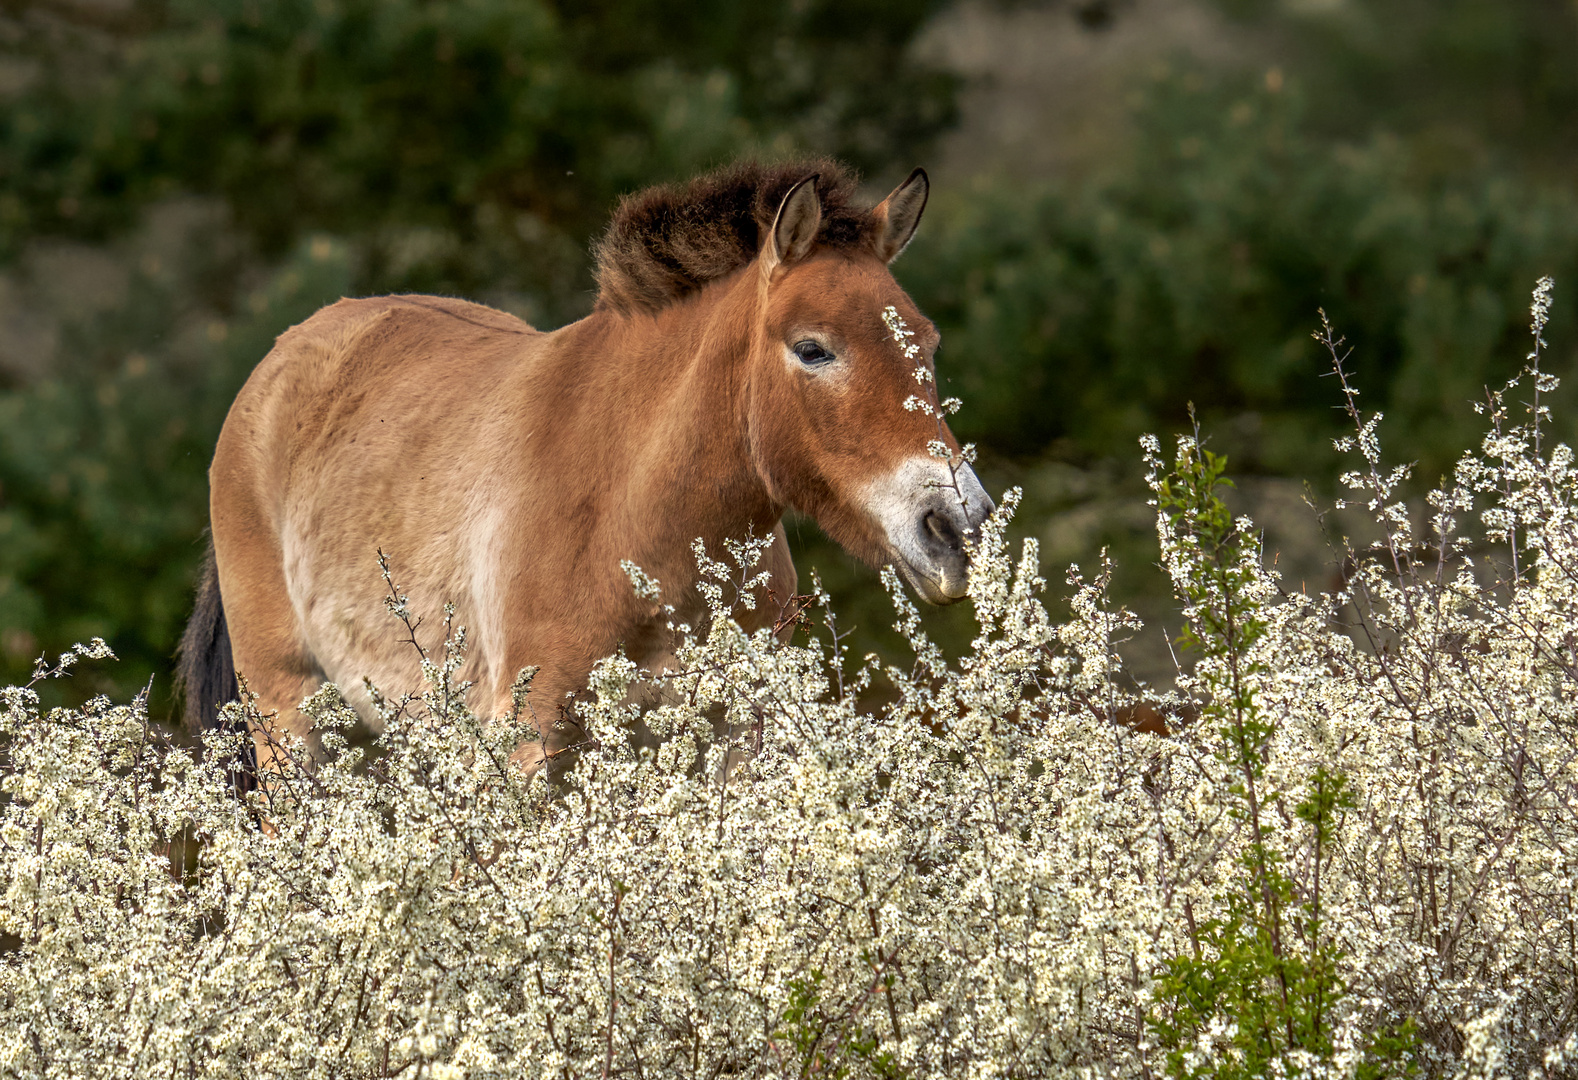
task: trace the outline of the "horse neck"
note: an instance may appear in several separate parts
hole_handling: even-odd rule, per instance
[[[694,565],[688,546],[700,536],[713,556],[720,556],[722,541],[771,530],[784,510],[773,502],[750,454],[748,432],[748,366],[760,304],[753,266],[653,315],[622,316],[611,312],[594,312],[584,323],[604,322],[598,329],[609,370],[618,383],[618,397],[643,414],[629,416],[633,461],[626,463],[633,481],[625,499],[633,517],[644,519],[647,531],[659,520],[668,524],[658,531],[664,547],[680,545],[682,559]],[[625,433],[615,428],[610,437],[621,438]]]

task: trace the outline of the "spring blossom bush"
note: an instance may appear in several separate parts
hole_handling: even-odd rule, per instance
[[[750,595],[759,542],[699,556],[714,611],[706,626],[679,628],[675,667],[652,675],[616,655],[599,664],[575,712],[588,737],[565,766],[528,779],[506,759],[533,731],[529,716],[477,717],[457,680],[466,634],[453,626],[443,653],[421,657],[427,692],[382,704],[386,729],[371,753],[345,739],[354,717],[332,685],[309,700],[327,755],[315,771],[289,769],[239,798],[225,778],[240,737],[211,732],[198,753],[157,734],[142,700],[43,711],[34,686],[7,688],[0,699],[0,1074],[19,1077],[272,1076],[730,1076],[1035,1077],[1065,1075],[1574,1076],[1578,1069],[1578,475],[1570,448],[1550,443],[1547,402],[1556,382],[1537,368],[1550,285],[1541,282],[1528,373],[1484,404],[1491,431],[1419,515],[1398,493],[1407,471],[1383,467],[1375,417],[1353,410],[1351,486],[1383,528],[1379,545],[1345,550],[1343,583],[1331,594],[1288,593],[1264,558],[1252,525],[1225,513],[1219,463],[1188,435],[1170,453],[1146,440],[1163,563],[1183,600],[1188,642],[1176,690],[1155,694],[1124,676],[1119,648],[1138,622],[1106,600],[1107,566],[1068,572],[1073,614],[1061,626],[1048,616],[1034,540],[1009,551],[1012,491],[982,531],[970,587],[980,633],[961,661],[945,661],[891,571],[885,576],[911,655],[903,665],[853,656],[819,586],[792,644],[742,630],[727,614]],[[1166,718],[1166,736],[1127,723],[1142,711]],[[631,568],[637,586],[657,597],[662,586]],[[1347,388],[1341,345],[1323,333]],[[393,617],[413,618],[391,582]],[[263,723],[243,702],[228,717]]]

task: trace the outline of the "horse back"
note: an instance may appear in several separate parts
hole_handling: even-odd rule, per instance
[[[273,468],[313,467],[353,445],[359,458],[376,452],[379,444],[399,441],[391,422],[405,435],[437,414],[433,406],[440,399],[456,401],[462,411],[445,413],[457,420],[488,395],[489,377],[519,362],[525,345],[542,336],[521,319],[482,305],[445,297],[391,296],[341,300],[281,334],[238,396],[226,423],[226,433],[241,436],[250,457],[266,458]],[[272,491],[283,494],[299,475],[270,475]]]

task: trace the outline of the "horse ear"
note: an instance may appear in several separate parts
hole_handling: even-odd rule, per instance
[[[873,212],[878,225],[875,243],[876,253],[885,263],[890,262],[902,252],[914,235],[927,202],[929,193],[929,179],[923,168],[916,168]]]
[[[821,204],[816,188],[819,174],[813,174],[796,183],[785,195],[775,217],[764,258],[764,268],[769,274],[780,265],[790,264],[806,256],[814,245],[821,223]]]

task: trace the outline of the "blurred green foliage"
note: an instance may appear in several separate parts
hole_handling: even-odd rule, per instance
[[[20,676],[33,655],[98,633],[128,661],[113,669],[119,692],[165,669],[186,612],[206,517],[206,462],[231,397],[278,332],[340,294],[420,289],[473,296],[549,327],[586,311],[592,288],[587,247],[620,193],[747,154],[836,153],[882,180],[896,179],[955,118],[955,78],[918,60],[911,44],[944,0],[765,0],[761,4],[520,0],[151,0],[123,9],[22,2],[0,9],[0,262],[23,269],[42,243],[94,243],[131,268],[118,297],[65,320],[55,369],[0,385],[0,678]],[[1190,399],[1237,471],[1324,477],[1333,466],[1325,441],[1339,423],[1310,332],[1322,305],[1350,339],[1367,404],[1388,410],[1388,446],[1433,480],[1477,432],[1467,401],[1517,368],[1525,349],[1528,287],[1542,273],[1559,281],[1550,337],[1558,371],[1571,356],[1578,311],[1578,202],[1561,169],[1578,165],[1578,7],[1568,0],[1362,0],[1322,4],[1213,0],[1260,38],[1277,66],[1207,68],[1178,62],[1135,87],[1127,155],[1077,183],[939,185],[924,228],[896,271],[944,333],[940,372],[966,402],[955,430],[981,443],[988,486],[1025,482],[1024,527],[1034,533],[1136,475],[1134,436],[1181,426]],[[791,532],[871,646],[891,617],[873,579],[801,523]],[[155,257],[142,239],[151,216],[196,199],[201,221]],[[1087,530],[1093,542],[1149,533],[1121,515]],[[942,638],[963,638],[968,616],[957,609],[937,624]]]
[[[1537,171],[1557,182],[1569,182],[1578,159],[1578,4],[1568,0],[1215,0],[1215,4],[1250,30],[1270,34],[1298,80],[1320,106],[1309,118],[1313,130],[1324,136],[1364,142],[1378,126],[1405,136],[1412,145],[1414,168],[1423,173],[1454,173],[1488,164]]]
[[[1578,284],[1578,201],[1572,192],[1485,170],[1413,184],[1409,150],[1393,137],[1335,146],[1312,132],[1302,94],[1240,79],[1211,84],[1188,74],[1160,78],[1147,90],[1133,162],[1114,178],[1068,189],[940,193],[940,211],[906,257],[899,274],[945,331],[943,370],[968,406],[955,421],[956,431],[1011,456],[1054,452],[1073,461],[1132,453],[1138,434],[1161,427],[1182,430],[1191,398],[1239,468],[1315,477],[1330,468],[1325,447],[1341,421],[1310,334],[1321,305],[1356,347],[1364,391],[1389,409],[1389,444],[1435,478],[1469,445],[1479,427],[1467,404],[1517,369],[1526,350],[1528,291],[1541,273]],[[1577,286],[1560,294],[1565,334],[1578,322]]]
[[[758,150],[784,152],[809,145],[874,168],[940,129],[953,115],[953,79],[939,71],[903,62],[903,51],[939,0],[766,0],[746,6],[720,0],[557,3],[546,0],[171,0],[139,5],[118,26],[32,28],[34,83],[0,118],[0,249],[42,232],[99,237],[127,224],[150,201],[181,191],[222,197],[261,255],[278,256],[307,230],[357,237],[365,258],[359,286],[517,295],[556,321],[579,313],[591,282],[584,247],[620,193]]]
[[[0,394],[0,633],[1,677],[20,678],[39,649],[60,650],[64,643],[104,637],[127,664],[116,666],[114,682],[79,680],[78,693],[134,690],[165,669],[188,615],[207,522],[207,466],[220,425],[244,376],[269,349],[276,334],[347,290],[351,278],[346,250],[322,237],[303,242],[258,289],[234,321],[208,320],[194,342],[172,348],[167,336],[206,262],[196,256],[181,275],[136,274],[123,307],[68,329],[61,368],[35,383]],[[160,677],[155,686],[164,702],[169,681]]]

